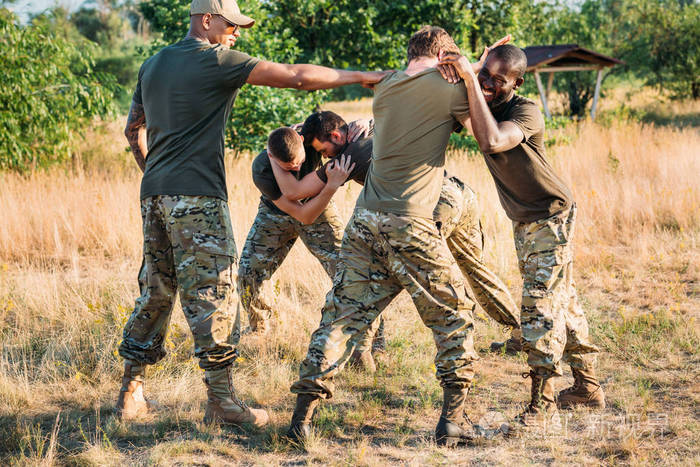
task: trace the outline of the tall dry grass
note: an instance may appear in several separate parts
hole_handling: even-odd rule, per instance
[[[579,250],[583,254],[590,244],[631,245],[664,230],[685,231],[697,228],[700,222],[700,191],[698,187],[700,134],[693,128],[654,127],[637,123],[620,123],[604,126],[588,122],[557,131],[567,143],[550,148],[548,155],[556,170],[571,186],[581,214],[578,228]],[[0,205],[3,221],[0,225],[0,259],[9,262],[44,261],[70,261],[76,258],[133,258],[139,254],[141,241],[138,196],[140,175],[133,169],[119,176],[94,168],[77,173],[59,170],[24,177],[6,173],[0,175]],[[497,240],[494,244],[499,255],[511,256],[511,244],[503,241],[510,229],[499,205],[492,179],[480,157],[452,151],[448,160],[448,170],[465,180],[478,193],[489,235]],[[255,215],[259,195],[250,178],[250,156],[227,162],[230,207],[239,248]],[[347,217],[352,209],[358,188],[352,185],[336,195],[336,201]],[[361,115],[353,105],[350,114]]]

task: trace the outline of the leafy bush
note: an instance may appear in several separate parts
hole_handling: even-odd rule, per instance
[[[0,56],[0,67],[4,75],[0,83],[0,168],[27,171],[71,158],[72,143],[81,130],[95,117],[108,115],[112,110],[112,94],[115,86],[113,77],[93,72],[93,50],[88,41],[73,41],[59,36],[40,23],[20,26],[15,15],[5,9],[0,9],[0,46],[4,52]]]

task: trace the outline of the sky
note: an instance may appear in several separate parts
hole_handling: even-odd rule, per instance
[[[20,20],[23,22],[27,21],[30,14],[36,14],[55,5],[63,6],[72,11],[78,9],[84,2],[84,0],[17,0],[3,6],[5,6],[19,16]]]

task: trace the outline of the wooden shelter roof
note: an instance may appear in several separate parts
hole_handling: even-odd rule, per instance
[[[580,47],[576,44],[565,44],[561,45],[552,45],[530,46],[523,49],[527,57],[528,62],[526,71],[532,71],[546,67],[568,67],[586,65],[598,67],[609,67],[620,64],[624,64],[623,61]]]

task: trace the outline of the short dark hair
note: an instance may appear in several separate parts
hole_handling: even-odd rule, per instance
[[[330,141],[330,132],[337,130],[347,133],[348,126],[344,119],[337,114],[331,111],[320,111],[312,114],[306,119],[302,126],[301,133],[304,137],[305,142],[310,145],[314,138],[322,142]]]
[[[498,59],[507,64],[508,66],[509,73],[519,78],[523,76],[527,67],[527,58],[523,50],[510,44],[505,44],[497,47],[490,51],[487,59],[494,58]]]
[[[423,26],[417,32],[413,34],[409,40],[407,50],[407,58],[408,62],[419,57],[437,57],[441,50],[451,53],[460,53],[459,49],[452,38],[443,28],[435,26]]]
[[[269,155],[277,159],[282,162],[291,162],[295,154],[304,150],[301,138],[299,136],[292,128],[286,127],[282,127],[272,131],[268,138],[267,146]]]

